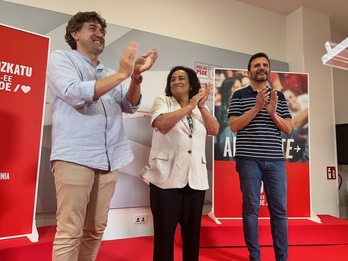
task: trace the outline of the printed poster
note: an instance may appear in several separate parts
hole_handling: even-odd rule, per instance
[[[38,175],[38,170],[40,155],[43,120],[45,89],[46,70],[49,44],[49,38],[0,24],[0,33],[2,37],[2,44],[0,50],[0,117],[1,121],[0,136],[0,239],[33,234],[36,229],[35,222],[35,212]]]
[[[277,72],[271,72],[268,85],[274,89],[284,93],[292,117],[293,125],[293,132],[289,135],[282,134],[284,155],[287,172],[287,192],[288,218],[311,218],[310,191],[309,150],[308,137],[309,133],[308,102],[308,74],[299,73]],[[230,97],[237,89],[244,88],[250,84],[250,82],[245,70],[227,69],[219,69],[215,69],[214,92],[214,114],[220,124],[220,131],[214,140],[213,202],[213,213],[217,219],[242,218],[242,198],[239,185],[239,178],[235,168],[234,153],[235,149],[236,135],[230,130],[227,115],[228,106]],[[260,207],[259,218],[269,217],[267,202],[263,188],[261,188],[260,195]]]

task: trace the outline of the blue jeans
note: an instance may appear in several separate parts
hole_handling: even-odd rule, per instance
[[[258,239],[258,215],[260,208],[260,197],[261,181],[263,181],[265,193],[270,214],[271,231],[273,242],[276,260],[281,261],[287,260],[288,254],[288,229],[286,205],[286,173],[284,161],[274,161],[252,160],[238,158],[236,161],[236,169],[239,174],[241,191],[243,196],[242,211],[244,236],[250,255],[250,260],[260,260],[260,249]]]

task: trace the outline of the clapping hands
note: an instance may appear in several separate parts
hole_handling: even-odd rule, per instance
[[[151,68],[155,62],[158,57],[158,53],[156,49],[156,48],[149,50],[141,56],[137,58],[136,58],[138,50],[139,44],[133,41],[128,44],[121,55],[120,61],[119,64],[119,72],[124,75],[124,78],[128,78],[132,73],[135,75],[139,75],[143,72]]]

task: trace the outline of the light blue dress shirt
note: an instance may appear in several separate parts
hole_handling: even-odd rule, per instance
[[[93,101],[95,81],[104,78],[116,72],[107,68],[100,62],[95,68],[89,59],[76,51],[63,51],[61,50],[52,52],[49,59],[47,74],[47,85],[51,91],[52,97],[51,103],[52,109],[52,150],[50,160],[61,160],[75,163],[97,169],[106,170],[116,170],[130,163],[133,159],[133,155],[125,133],[122,117],[122,112],[133,113],[138,109],[140,103],[136,106],[132,106],[126,97],[127,90],[122,83],[98,99]]]

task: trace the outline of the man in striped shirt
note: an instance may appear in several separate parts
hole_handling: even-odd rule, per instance
[[[236,169],[239,174],[241,191],[243,196],[242,210],[244,237],[250,254],[249,260],[260,260],[260,249],[258,241],[258,213],[260,209],[260,189],[263,182],[269,209],[272,235],[276,260],[281,261],[287,260],[288,254],[288,232],[286,201],[286,174],[284,156],[282,146],[281,131],[289,135],[293,127],[286,100],[283,94],[267,86],[270,72],[270,61],[266,53],[256,53],[250,59],[248,65],[248,73],[251,83],[248,87],[237,90],[233,95],[229,105],[228,113],[230,129],[237,134],[236,145]]]

